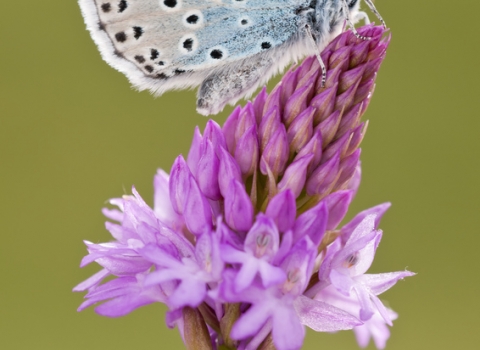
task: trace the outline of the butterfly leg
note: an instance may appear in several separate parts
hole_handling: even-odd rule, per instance
[[[377,17],[385,29],[387,29],[386,23],[385,22],[380,14],[376,8],[371,0],[364,0],[367,5],[370,9]]]
[[[347,6],[346,0],[341,0],[341,4],[344,12],[346,21],[348,25],[351,29],[353,34],[359,39],[364,40],[371,40],[371,38],[369,37],[363,36],[359,34],[355,27],[353,21],[352,23],[352,18],[350,18],[349,13],[348,4]]]
[[[353,19],[353,23],[357,23],[362,20],[364,20],[366,25],[370,24],[371,22],[369,18],[367,13],[363,11],[361,11],[357,13],[357,14]]]
[[[306,28],[307,35],[313,45],[315,49],[315,54],[321,68],[322,72],[322,76],[321,87],[325,87],[327,70],[325,65],[320,55],[320,50],[319,50],[311,31],[310,25],[306,25],[305,30]]]
[[[197,94],[197,110],[200,114],[207,115],[219,113],[228,103],[234,103],[246,95],[251,93],[262,83],[275,73],[276,67],[274,59],[270,56],[261,55],[257,55],[210,74],[202,83]]]

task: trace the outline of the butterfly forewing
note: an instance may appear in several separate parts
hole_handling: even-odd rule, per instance
[[[100,28],[106,32],[117,55],[135,64],[146,76],[165,80],[185,72],[193,73],[207,70],[240,60],[285,43],[298,30],[297,17],[294,11],[299,5],[295,2],[285,0],[269,1],[253,0],[247,1],[227,0],[223,1],[193,0],[142,0],[116,1],[94,0],[100,24]]]

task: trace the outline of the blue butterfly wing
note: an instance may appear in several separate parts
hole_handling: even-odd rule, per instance
[[[236,68],[244,71],[245,60],[261,55],[271,58],[274,51],[277,58],[281,58],[278,48],[292,40],[299,31],[299,16],[297,10],[308,5],[308,1],[301,0],[115,0],[79,0],[87,25],[105,60],[112,66],[126,75],[135,87],[141,90],[148,89],[157,94],[173,89],[178,89],[200,85],[208,77],[235,73]],[[265,64],[271,60],[254,59]],[[258,79],[258,75],[250,75],[251,79]],[[271,68],[266,79],[273,73]],[[284,55],[289,55],[287,46]],[[241,90],[234,95],[242,95]]]
[[[210,67],[214,65],[231,63],[273,48],[283,44],[292,38],[298,31],[298,17],[295,13],[295,6],[277,5],[276,7],[248,8],[241,9],[228,7],[209,9],[205,11],[206,25],[195,32],[199,44],[196,52],[191,55],[178,57],[178,62],[184,66]],[[221,58],[215,58],[210,54],[214,51],[223,53]]]

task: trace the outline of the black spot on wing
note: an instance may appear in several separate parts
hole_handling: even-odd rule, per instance
[[[262,42],[261,44],[261,48],[265,50],[271,48],[271,46],[272,46],[270,42]]]
[[[183,43],[183,47],[188,51],[192,51],[194,40],[191,38],[186,39]]]
[[[118,5],[118,12],[120,13],[124,12],[127,9],[128,5],[127,1],[125,0],[121,0]]]
[[[134,58],[137,62],[141,64],[145,62],[146,61],[144,57],[141,55],[136,55]]]
[[[119,32],[115,34],[115,38],[117,41],[122,43],[126,41],[127,39],[127,34],[126,36],[125,32]]]
[[[163,2],[165,6],[169,7],[170,8],[175,8],[177,5],[177,0],[164,0]]]
[[[133,28],[135,40],[136,38],[137,40],[142,36],[144,32],[143,28],[138,26],[134,26]]]
[[[214,59],[221,59],[223,56],[223,52],[221,50],[215,49],[210,52],[210,56]]]
[[[109,3],[103,3],[101,6],[102,11],[106,13],[110,12],[111,10],[111,4]]]
[[[158,50],[154,49],[151,49],[150,53],[151,51],[151,54],[150,59],[153,60],[157,59],[158,58],[160,54]]]
[[[200,17],[194,14],[186,18],[186,21],[190,24],[196,24],[198,22],[199,18]]]
[[[147,64],[144,68],[150,73],[151,73],[155,70],[154,69],[152,66],[148,65]]]

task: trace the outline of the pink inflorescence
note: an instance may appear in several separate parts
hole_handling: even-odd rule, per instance
[[[360,346],[366,346],[372,336],[378,348],[383,348],[389,336],[388,327],[397,316],[393,311],[386,308],[377,296],[411,273],[407,271],[371,275],[367,273],[383,233],[377,227],[389,204],[382,204],[359,213],[347,224],[339,227],[360,183],[360,147],[367,125],[360,120],[370,101],[377,72],[384,58],[390,38],[381,27],[365,26],[358,31],[372,39],[364,42],[347,31],[338,37],[320,54],[328,69],[326,84],[322,86],[319,64],[315,57],[308,58],[299,66],[289,71],[269,95],[263,90],[244,107],[235,109],[222,128],[211,119],[202,134],[196,129],[188,157],[178,156],[169,175],[160,169],[154,179],[154,208],[150,208],[133,188],[133,195],[111,200],[118,209],[103,209],[110,221],[105,224],[115,241],[99,244],[85,242],[89,253],[82,261],[82,266],[95,261],[104,269],[75,287],[74,291],[89,291],[79,310],[100,302],[96,309],[99,314],[114,317],[122,316],[141,306],[155,302],[165,303],[169,308],[166,324],[177,327],[189,349],[299,349],[302,345],[306,326],[318,331],[354,330]],[[107,276],[117,277],[102,283]]]

